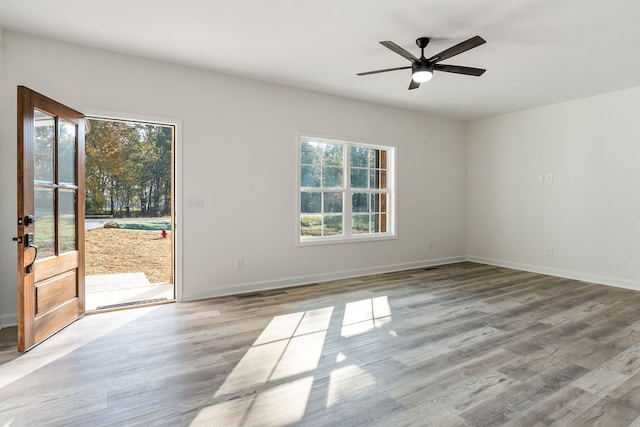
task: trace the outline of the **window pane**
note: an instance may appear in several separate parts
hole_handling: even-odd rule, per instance
[[[332,216],[324,215],[324,235],[326,236],[343,235],[342,216]]]
[[[61,253],[75,250],[77,249],[76,242],[76,194],[75,190],[60,190],[60,214],[59,219],[60,251]]]
[[[380,215],[376,213],[370,216],[370,232],[372,233],[376,233],[379,231],[380,223]]]
[[[353,234],[368,234],[375,233],[386,232],[386,221],[387,219],[385,214],[373,213],[375,214],[353,214],[353,225],[352,230]]]
[[[301,213],[322,213],[321,206],[322,194],[314,192],[301,192]]]
[[[323,168],[322,185],[324,187],[343,187],[343,168],[341,167],[327,166]]]
[[[306,187],[320,187],[320,182],[321,170],[320,166],[315,166],[301,165],[301,186]]]
[[[378,170],[371,170],[370,173],[369,188],[374,189],[379,189],[379,181],[380,171]]]
[[[58,181],[66,183],[76,183],[75,161],[76,159],[76,128],[74,124],[59,119],[58,142]]]
[[[351,169],[351,188],[367,188],[367,169]]]
[[[380,150],[373,149],[369,149],[369,166],[372,168],[379,168],[380,166]]]
[[[55,117],[34,109],[34,143],[35,147],[34,180],[39,181],[54,182],[55,142]]]
[[[352,212],[369,212],[370,207],[370,203],[369,203],[371,194],[366,193],[354,193],[352,196]]]
[[[328,144],[324,144],[323,165],[337,166],[341,168],[343,165],[344,149],[342,145]]]
[[[352,234],[362,234],[369,233],[369,214],[354,214],[352,222]]]
[[[322,215],[301,215],[300,222],[301,236],[322,236]]]
[[[363,147],[353,146],[351,148],[351,157],[350,161],[352,167],[367,167],[368,163],[369,149]]]
[[[55,190],[48,188],[34,188],[34,195],[35,223],[35,236],[34,244],[39,247],[38,258],[42,258],[55,255]]]
[[[324,199],[324,213],[341,213],[343,209],[342,210],[343,198],[343,194],[340,192],[336,192],[332,193],[323,193]]]
[[[322,149],[322,144],[317,143],[313,142],[301,141],[301,164],[305,165],[320,165],[321,161]]]

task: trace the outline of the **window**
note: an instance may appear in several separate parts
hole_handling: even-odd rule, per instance
[[[394,148],[374,145],[301,135],[299,139],[299,190],[298,217],[299,221],[298,238],[299,243],[327,242],[363,239],[377,239],[394,237],[394,194],[393,189],[394,179]]]

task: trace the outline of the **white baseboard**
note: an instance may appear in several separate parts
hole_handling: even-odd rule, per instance
[[[540,266],[512,262],[472,256],[467,256],[468,261],[508,268],[536,273],[572,279],[592,283],[605,285],[633,290],[640,291],[640,282],[631,281],[627,280],[589,274]]]
[[[333,280],[350,278],[376,274],[443,265],[466,261],[468,257],[462,256],[457,257],[453,257],[422,261],[351,270],[306,276],[293,277],[267,281],[255,282],[218,288],[197,292],[185,292],[183,295],[183,301],[190,301],[246,293],[270,290],[311,284]]]
[[[12,314],[8,314],[0,315],[0,329],[4,329],[2,328],[17,326],[17,313],[10,313]]]
[[[453,257],[389,265],[370,268],[358,269],[314,275],[294,277],[235,285],[195,292],[184,292],[182,301],[190,301],[253,292],[263,291],[311,284],[333,280],[350,278],[383,273],[450,264],[467,261],[542,274],[628,289],[640,292],[640,282],[595,275],[540,266],[493,259],[474,256],[459,256]],[[17,313],[0,315],[0,329],[17,325]]]

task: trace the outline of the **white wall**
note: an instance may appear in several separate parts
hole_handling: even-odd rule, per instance
[[[0,242],[1,314],[15,314],[15,246],[10,240],[17,227],[10,221],[16,216],[16,85],[24,85],[81,111],[110,111],[182,119],[182,176],[183,296],[187,299],[326,279],[462,259],[466,251],[466,132],[462,122],[259,82],[7,32],[3,33],[3,60],[1,115],[3,124],[0,136],[2,219]],[[398,146],[398,240],[296,248],[296,132],[300,130],[375,141]],[[243,257],[245,270],[234,270],[234,259]],[[188,201],[203,199],[203,209],[192,208]]]
[[[16,310],[16,271],[17,267],[15,243],[10,240],[15,236],[17,226],[13,219],[16,215],[16,189],[17,185],[15,178],[16,164],[15,147],[13,157],[3,149],[8,143],[4,131],[12,125],[4,107],[9,96],[4,85],[0,85],[0,99],[2,103],[0,107],[0,149],[0,193],[3,199],[0,203],[0,313],[0,330],[4,325],[16,324],[15,314]],[[4,40],[2,27],[0,29],[0,82],[3,82],[4,68],[3,54],[4,48]],[[14,174],[12,179],[8,178],[10,173]]]
[[[468,126],[468,255],[473,260],[631,288],[640,290],[640,192],[640,88],[627,90],[472,122]],[[538,182],[538,175],[551,175],[554,181]],[[553,248],[553,256],[546,255],[548,248]]]

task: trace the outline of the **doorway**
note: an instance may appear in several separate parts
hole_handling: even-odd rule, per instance
[[[141,121],[119,120],[96,117],[86,117],[87,126],[85,140],[85,286],[87,311],[100,311],[175,301],[174,273],[174,181],[174,164],[175,126]]]
[[[85,194],[91,195],[91,215],[102,215],[95,220],[114,223],[110,227],[126,230],[126,220],[142,220],[148,228],[153,221],[160,221],[160,229],[153,231],[156,240],[162,239],[167,257],[162,258],[160,250],[147,248],[141,240],[129,242],[114,252],[120,254],[132,248],[140,250],[124,256],[129,260],[163,260],[165,273],[162,280],[151,279],[142,271],[147,281],[127,288],[142,288],[146,291],[159,291],[158,285],[169,289],[163,297],[147,292],[113,302],[99,302],[88,308],[94,312],[181,299],[179,278],[176,289],[176,277],[181,278],[180,259],[176,260],[181,244],[179,235],[173,235],[176,227],[175,212],[180,203],[176,180],[181,148],[175,141],[182,121],[161,122],[110,120],[94,116],[95,137],[101,127],[108,123],[128,129],[125,150],[116,134],[105,134],[103,147],[111,147],[96,155],[97,159],[113,156],[120,168],[114,168],[120,175],[97,174],[98,180],[105,186],[85,188],[85,176],[93,177],[94,169],[85,174],[85,131],[91,131],[84,114],[24,86],[17,86],[17,234],[13,239],[17,244],[17,347],[19,352],[27,351],[83,316],[86,312],[85,271]],[[161,163],[167,165],[162,178],[140,180],[140,169],[149,170]],[[108,258],[105,249],[97,249],[98,258]],[[126,176],[139,179],[124,186]],[[99,203],[101,196],[109,201],[107,208]],[[142,145],[136,153],[135,141]],[[127,269],[123,273],[134,273],[138,271]]]

